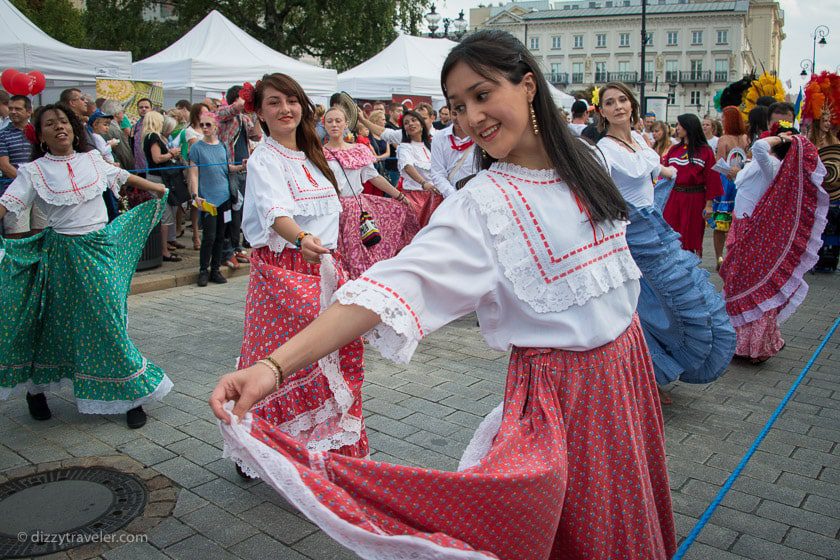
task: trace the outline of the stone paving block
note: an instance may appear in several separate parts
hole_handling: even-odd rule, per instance
[[[193,528],[189,527],[174,517],[170,516],[148,532],[149,543],[160,549],[164,549],[169,546],[197,534]]]
[[[723,468],[718,468],[713,465],[703,465],[677,457],[668,457],[669,471],[682,474],[691,478],[709,483],[715,485],[722,486],[728,477],[730,472]]]
[[[187,514],[208,504],[208,502],[199,496],[186,489],[181,489],[178,494],[175,507],[173,511],[172,515],[179,518]]]
[[[784,542],[786,546],[822,557],[829,559],[835,559],[840,558],[840,540],[797,528],[793,528],[788,534]]]
[[[817,495],[808,495],[801,507],[806,510],[819,514],[822,516],[829,516],[835,519],[835,520],[840,519],[840,500],[834,499],[827,499]]]
[[[322,532],[317,532],[303,539],[291,547],[308,558],[315,559],[346,560],[359,560],[359,556],[354,553],[350,550],[342,546]]]
[[[462,456],[465,446],[463,442],[421,430],[405,438],[405,441],[419,445],[425,448],[442,454],[457,460]]]
[[[200,466],[181,457],[177,457],[155,465],[155,469],[183,487],[188,488],[192,488],[215,478],[215,475]]]
[[[382,416],[376,415],[370,415],[365,418],[365,424],[368,430],[373,430],[384,433],[391,436],[399,438],[403,438],[419,431],[418,427]]]
[[[476,429],[484,418],[483,416],[479,416],[466,411],[458,410],[443,419],[446,421],[453,423],[463,427]]]
[[[153,442],[144,438],[130,441],[116,447],[117,450],[148,466],[151,466],[164,461],[174,458],[176,455],[172,451]]]
[[[257,529],[228,512],[214,505],[210,504],[194,511],[182,517],[181,520],[205,536],[225,547],[235,544],[257,533]]]
[[[204,484],[193,488],[193,492],[223,509],[226,511],[237,514],[250,509],[263,502],[263,500],[244,489],[224,479],[216,479]]]
[[[746,476],[756,478],[770,482],[776,481],[782,473],[781,469],[767,464],[761,461],[756,453],[747,464],[742,472],[742,476]],[[718,468],[730,474],[739,463],[741,458],[722,453],[716,453],[707,461],[706,465]]]
[[[166,554],[177,560],[236,560],[236,556],[223,549],[216,543],[202,535],[196,535],[179,542],[165,549]]]
[[[269,536],[284,544],[289,545],[296,543],[310,535],[319,531],[315,525],[271,503],[263,503],[247,511],[240,513],[239,517]]]
[[[769,519],[752,515],[746,515],[740,511],[729,508],[725,506],[719,506],[715,511],[711,519],[716,525],[725,527],[740,533],[745,533],[761,539],[775,543],[781,543],[789,528],[787,524],[782,523]]]
[[[171,558],[148,543],[130,543],[115,548],[104,553],[103,556],[106,560],[163,560]]]
[[[218,424],[203,420],[197,420],[190,423],[180,426],[179,429],[193,437],[210,444],[220,443],[222,439],[221,433]]]
[[[711,523],[707,523],[697,537],[695,543],[703,543],[721,550],[727,550],[737,539],[739,535],[736,531],[715,525]],[[693,517],[683,515],[678,513],[674,515],[675,521],[675,526],[678,534],[683,534],[687,535],[697,523],[697,519]]]
[[[840,485],[840,470],[829,467],[823,467],[818,477],[820,481],[823,481],[831,483]]]
[[[797,508],[766,500],[758,507],[757,514],[763,517],[781,522],[796,527],[828,536],[836,536],[840,528],[840,520],[824,515],[811,512],[804,509]]]
[[[440,420],[435,418],[431,418],[420,413],[414,413],[402,419],[402,422],[421,429],[425,429],[431,432],[444,436],[449,436],[463,428],[461,425],[445,420]]]
[[[733,553],[741,555],[747,558],[758,560],[778,559],[793,560],[822,560],[817,556],[813,555],[806,552],[757,538],[750,535],[742,535],[732,548]]]
[[[722,503],[730,507],[747,513],[751,513],[755,511],[762,499],[758,497],[735,490],[730,490],[726,495]],[[720,489],[719,486],[696,480],[691,479],[685,486],[680,489],[682,493],[699,498],[701,502],[710,503],[718,493]]]
[[[400,403],[401,406],[413,411],[422,413],[431,417],[441,419],[456,411],[454,408],[422,399],[417,397],[409,397]]]
[[[807,493],[813,493],[829,499],[837,499],[838,493],[838,485],[826,481],[816,480],[791,473],[783,473],[779,479],[778,484],[785,487],[803,491]]]
[[[189,438],[169,445],[168,449],[178,455],[200,466],[204,466],[219,459],[222,453],[220,448],[197,439]]]
[[[379,400],[374,398],[374,399],[363,400],[363,411],[367,414],[372,412],[396,420],[401,420],[412,414],[413,410],[400,405],[393,404],[383,400]]]
[[[797,449],[793,454],[794,459],[816,465],[827,467],[839,472],[840,466],[840,456],[830,453],[826,453],[809,449]]]
[[[799,507],[805,499],[806,495],[804,491],[786,487],[779,484],[773,484],[750,477],[746,477],[742,476],[737,479],[733,485],[733,489],[762,498],[785,504],[790,506]]]
[[[684,558],[687,560],[741,560],[743,557],[700,542],[695,541],[689,549]]]
[[[439,403],[461,411],[465,411],[478,416],[483,417],[490,413],[502,401],[495,396],[490,397],[490,401],[478,400],[478,401],[457,395],[453,395],[444,399]]]
[[[0,472],[28,464],[27,460],[16,453],[0,445]]]
[[[288,560],[307,560],[307,557],[303,556],[293,549],[263,534],[257,534],[233,546],[228,550],[242,560],[265,560],[269,559]]]

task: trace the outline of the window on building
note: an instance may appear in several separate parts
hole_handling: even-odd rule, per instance
[[[583,35],[574,35],[573,42],[574,40],[574,48],[577,49],[582,49],[584,45],[584,39]]]
[[[539,37],[537,36],[531,36],[529,40],[530,50],[539,50]]]
[[[553,36],[552,39],[552,44],[551,48],[555,50],[558,50],[562,48],[561,36]]]
[[[678,44],[678,31],[668,31],[667,34],[667,46],[677,46]]]
[[[703,60],[691,60],[690,65],[692,77],[697,78],[699,74],[703,71]]]
[[[627,72],[629,72],[629,61],[619,61],[618,64],[618,72],[622,73]]]
[[[630,33],[620,33],[619,36],[619,46],[622,47],[629,47],[630,45]]]
[[[728,77],[729,63],[728,59],[715,59],[715,82],[729,82]]]
[[[595,62],[595,82],[607,82],[606,62]]]
[[[717,30],[717,39],[716,43],[719,45],[725,45],[729,43],[728,38],[728,30]]]
[[[665,65],[665,81],[669,83],[674,83],[678,81],[678,60],[666,60]]]
[[[692,39],[691,44],[694,45],[702,45],[703,43],[703,31],[701,30],[695,30],[693,31],[692,32]]]
[[[654,34],[653,32],[647,32],[646,36],[646,40],[645,44],[648,46],[653,46]]]
[[[669,91],[668,95],[668,99],[667,101],[668,105],[675,105],[676,101],[676,93],[673,91]]]
[[[646,60],[644,66],[644,82],[654,82],[654,60]]]
[[[701,104],[701,92],[699,91],[694,90],[690,92],[690,103],[688,103],[692,106],[700,106]]]
[[[602,33],[598,33],[600,34],[596,34],[596,47],[599,48],[605,48],[607,45],[607,35]]]
[[[551,73],[551,79],[550,81],[555,83],[559,81],[562,70],[562,63],[551,63],[550,67]]]
[[[574,62],[572,65],[572,84],[578,84],[583,83],[583,75],[584,69],[583,71],[584,66],[582,62]]]

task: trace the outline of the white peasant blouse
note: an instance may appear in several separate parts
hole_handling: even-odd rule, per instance
[[[382,321],[365,336],[387,358],[404,363],[410,359],[421,338],[459,317],[476,310],[484,338],[490,347],[504,351],[513,346],[559,348],[578,351],[591,349],[612,341],[629,326],[636,308],[641,273],[631,257],[625,240],[625,222],[592,224],[565,183],[551,170],[532,170],[497,162],[470,181],[467,186],[445,199],[428,224],[396,257],[375,264],[363,276],[344,285],[333,297],[342,303],[362,305],[378,314]]]

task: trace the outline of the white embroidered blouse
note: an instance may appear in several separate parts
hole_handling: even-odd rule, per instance
[[[652,148],[648,147],[641,135],[634,131],[630,134],[641,149],[632,153],[617,141],[607,137],[602,138],[597,144],[609,164],[609,172],[624,199],[638,208],[652,206],[654,199],[654,182],[659,175],[661,167],[659,155]]]
[[[277,217],[291,217],[303,230],[311,233],[320,239],[325,248],[334,249],[337,243],[341,205],[334,186],[318,168],[302,152],[289,150],[268,136],[264,142],[259,144],[249,158],[245,201],[243,207],[242,229],[252,247],[267,246],[278,254],[285,248],[293,248],[295,244],[289,243],[273,230],[272,225]]]
[[[333,298],[345,304],[359,304],[379,314],[382,321],[365,336],[386,358],[407,363],[421,338],[466,313],[477,311],[483,336],[490,347],[504,351],[512,346],[588,350],[612,341],[629,326],[636,308],[641,274],[631,256],[625,240],[625,223],[591,224],[586,214],[581,212],[573,194],[552,170],[532,170],[497,162],[443,202],[427,226],[396,257],[375,264],[363,276],[343,286]]]
[[[64,235],[81,235],[102,229],[108,222],[107,210],[102,194],[108,188],[118,197],[121,186],[130,178],[128,172],[107,163],[97,149],[67,156],[55,156],[48,154],[32,162],[19,167],[17,177],[0,198],[0,202],[9,213],[20,214],[27,211],[34,203],[47,215],[47,226]]]
[[[403,182],[403,190],[414,191],[423,190],[422,185],[410,177],[403,169],[408,165],[412,165],[423,178],[425,181],[431,181],[431,151],[421,142],[404,142],[398,145],[397,152],[398,166]]]

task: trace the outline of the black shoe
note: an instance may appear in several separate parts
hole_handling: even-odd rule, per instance
[[[33,394],[27,393],[26,396],[29,412],[33,419],[43,421],[50,419],[52,415],[45,396],[44,393]]]
[[[198,287],[206,287],[210,278],[210,274],[206,271],[200,271],[197,281]]]
[[[127,426],[131,429],[137,429],[142,427],[146,424],[147,420],[147,416],[145,412],[140,405],[138,407],[131,409],[127,411],[126,416]]]
[[[210,273],[209,277],[209,281],[218,284],[225,284],[229,281],[223,276],[219,270],[215,270]]]

